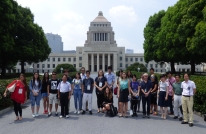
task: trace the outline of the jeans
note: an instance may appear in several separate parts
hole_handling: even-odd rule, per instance
[[[33,105],[34,107],[36,102],[36,106],[40,106],[41,95],[41,91],[40,93],[39,91],[38,96],[34,96],[33,93],[30,93],[31,106],[33,107]]]
[[[168,95],[168,101],[170,109],[170,113],[174,113],[173,108],[172,100],[173,102],[172,98],[173,96]]]
[[[74,103],[75,103],[75,108],[76,110],[81,110],[82,109],[82,90],[81,89],[74,89],[74,92],[73,95],[74,95]],[[79,104],[77,105],[77,103]],[[79,106],[79,107],[78,107]]]
[[[143,113],[143,115],[146,115],[146,112],[149,117],[150,113],[150,107],[151,99],[151,95],[146,96],[148,97],[142,96]],[[146,109],[146,103],[147,105],[147,112]]]
[[[68,101],[69,99],[68,98],[69,92],[65,92],[67,93],[60,93],[60,97],[61,109],[61,115],[63,116],[68,115]]]

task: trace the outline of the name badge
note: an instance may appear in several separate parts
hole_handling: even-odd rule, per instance
[[[23,93],[23,89],[19,89],[18,94],[22,94]]]
[[[99,87],[102,87],[102,82],[99,82]]]
[[[90,85],[87,85],[87,90],[90,90]]]

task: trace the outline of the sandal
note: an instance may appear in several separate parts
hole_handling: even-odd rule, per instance
[[[21,117],[19,118],[20,122],[23,118]]]
[[[120,118],[124,116],[123,115],[119,115]]]
[[[13,121],[18,121],[19,119],[19,117],[18,117]]]

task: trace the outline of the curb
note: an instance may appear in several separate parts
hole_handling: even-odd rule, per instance
[[[4,114],[12,110],[13,110],[13,106],[11,106],[7,108],[0,111],[0,115]],[[30,101],[31,100],[27,100],[22,106],[27,105]]]

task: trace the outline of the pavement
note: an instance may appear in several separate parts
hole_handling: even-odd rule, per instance
[[[73,97],[71,98],[70,117],[69,119],[64,118],[60,119],[53,114],[51,117],[47,117],[47,115],[41,114],[43,111],[42,102],[40,109],[40,116],[33,119],[31,114],[30,103],[23,106],[23,121],[14,121],[15,115],[13,111],[0,115],[0,134],[23,134],[27,133],[34,134],[90,134],[113,134],[117,133],[122,134],[189,134],[206,134],[206,122],[203,121],[203,118],[196,115],[194,115],[194,126],[189,128],[189,125],[182,125],[180,121],[173,119],[173,116],[169,116],[166,120],[161,119],[160,116],[153,116],[152,114],[150,119],[142,119],[142,113],[138,113],[139,117],[119,118],[118,116],[114,117],[109,117],[102,113],[97,113],[97,107],[96,96],[93,91],[93,115],[89,115],[88,111],[85,115],[78,115],[74,114],[74,101]],[[117,106],[117,99],[118,98],[114,97],[114,105]],[[92,75],[93,79],[96,75]],[[60,114],[60,106],[58,111]]]

